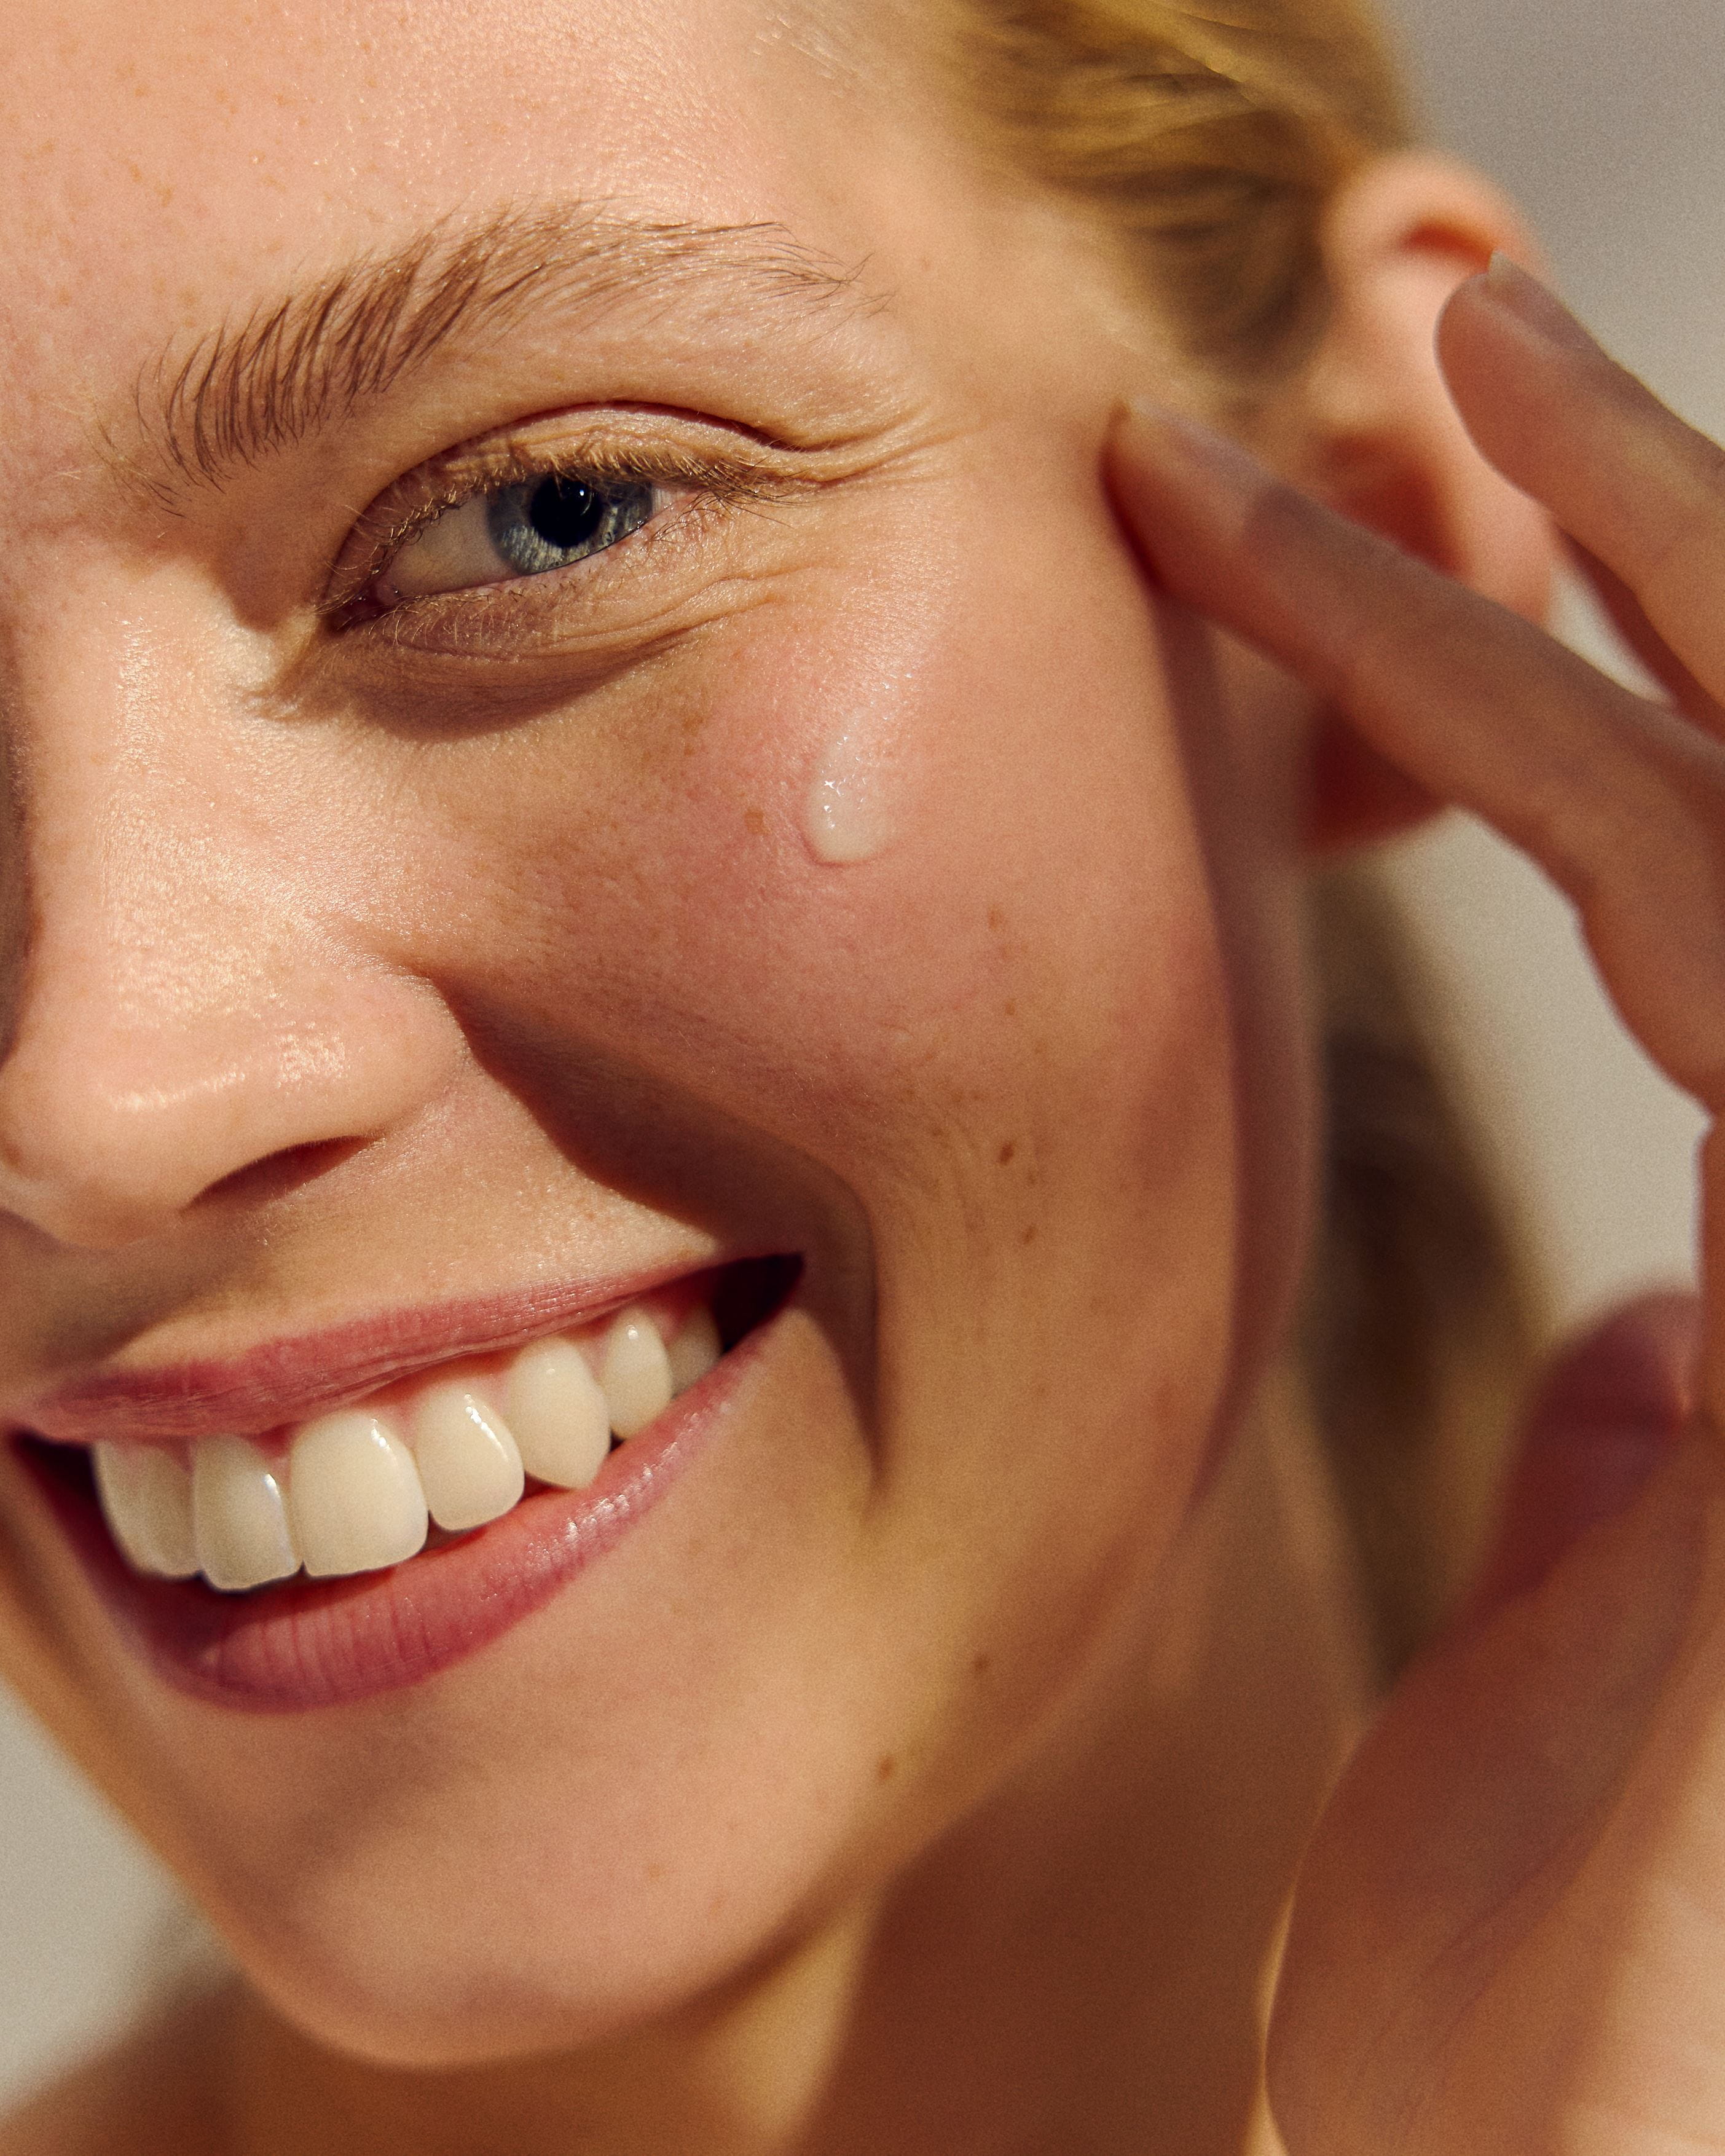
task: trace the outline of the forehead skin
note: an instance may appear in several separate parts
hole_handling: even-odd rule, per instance
[[[0,429],[8,484],[37,483],[33,516],[51,515],[149,372],[297,286],[439,223],[473,227],[501,206],[564,198],[581,208],[707,225],[777,224],[841,275],[869,263],[908,196],[927,197],[927,172],[906,171],[907,143],[880,139],[908,100],[881,95],[882,48],[849,18],[837,28],[744,0],[702,0],[700,7],[625,0],[548,0],[502,5],[426,0],[380,11],[336,0],[275,0],[239,11],[186,4],[18,3],[8,9],[8,68],[0,91],[0,190],[22,209],[0,241],[0,385],[16,423]]]

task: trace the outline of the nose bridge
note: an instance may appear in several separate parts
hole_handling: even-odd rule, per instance
[[[23,672],[24,753],[18,760],[18,793],[28,890],[28,944],[14,1030],[19,1040],[76,1017],[116,1036],[159,1041],[164,1054],[193,1027],[254,1004],[277,963],[293,908],[270,891],[270,862],[256,843],[262,821],[244,803],[243,779],[223,756],[225,732],[205,667],[168,633],[122,617],[102,636],[81,635],[72,649],[42,654],[51,664]]]
[[[240,708],[245,685],[222,677],[219,636],[200,638],[165,608],[157,614],[64,609],[33,636],[13,639],[9,721],[15,852],[3,1063],[0,1061],[0,1205],[61,1240],[105,1246],[158,1233],[213,1185],[278,1152],[333,1140],[374,1137],[422,1098],[441,1059],[425,997],[378,966],[314,910],[293,855],[306,834],[279,829],[269,758],[244,752],[260,723]]]

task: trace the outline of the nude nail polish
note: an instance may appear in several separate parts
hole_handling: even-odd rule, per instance
[[[1483,281],[1487,295],[1521,324],[1548,342],[1574,352],[1597,352],[1597,343],[1545,285],[1514,262],[1506,252],[1494,251]]]

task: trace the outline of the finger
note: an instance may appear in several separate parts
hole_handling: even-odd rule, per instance
[[[1617,1310],[1559,1353],[1542,1378],[1527,1412],[1492,1548],[1465,1614],[1473,1622],[1538,1584],[1584,1531],[1624,1510],[1675,1446],[1694,1411],[1702,1335],[1702,1308],[1693,1295],[1670,1292],[1645,1295]]]
[[[1712,2121],[1682,2116],[1681,2098],[1717,2081],[1670,2074],[1670,2032],[1692,1998],[1716,2014],[1719,1994],[1702,1979],[1716,1951],[1718,1870],[1718,1521],[1725,1471],[1717,1450],[1679,1443],[1625,1509],[1574,1544],[1538,1589],[1443,1637],[1405,1675],[1355,1750],[1307,1847],[1298,1882],[1267,2046],[1270,2096],[1288,2149],[1302,2156],[1507,2156],[1507,2152],[1692,2150],[1720,2146]],[[1725,2015],[1707,2027],[1682,2020],[1687,2057],[1717,2061]],[[1663,2116],[1645,2101],[1648,2087],[1682,2091]],[[1688,1922],[1650,1922],[1650,1911],[1680,1907]]]
[[[1725,738],[1725,708],[1712,697],[1653,628],[1635,595],[1616,574],[1577,542],[1570,542],[1570,554],[1621,638],[1642,665],[1687,717]]]
[[[1486,275],[1472,279],[1454,295],[1439,326],[1439,357],[1456,406],[1480,449],[1507,478],[1547,506],[1560,526],[1633,591],[1651,628],[1714,700],[1725,697],[1725,452],[1675,415],[1603,350],[1544,288],[1501,256]]]
[[[1725,1097],[1725,752],[1675,713],[1633,696],[1533,627],[1296,492],[1232,444],[1171,414],[1136,407],[1116,432],[1111,469],[1117,502],[1144,554],[1170,592],[1264,649],[1337,706],[1368,742],[1435,794],[1475,810],[1537,860],[1578,906],[1597,963],[1626,1021],[1670,1076],[1717,1110]]]

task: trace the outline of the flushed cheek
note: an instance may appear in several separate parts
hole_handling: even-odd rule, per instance
[[[758,639],[711,704],[674,819],[699,888],[725,898],[692,908],[677,933],[692,978],[732,983],[712,1009],[713,1040],[729,1043],[757,1103],[864,1196],[878,1239],[887,1347],[898,1319],[907,1412],[952,1426],[1009,1426],[1050,1371],[1102,1370],[1086,1401],[1055,1376],[1054,1413],[1086,1426],[1122,1484],[1145,1473],[1145,1401],[1160,1399],[1168,1425],[1204,1424],[1224,1345],[1233,1252],[1233,1111],[1226,999],[1211,903],[1156,644],[1138,592],[1075,550],[1057,583],[997,555],[972,582],[916,587],[916,604],[835,617],[824,633]],[[834,770],[855,773],[857,828],[822,793]],[[920,1455],[919,1473],[950,1468],[948,1493],[976,1459],[954,1448]],[[1010,1493],[993,1451],[989,1488]],[[1111,1444],[1137,1418],[1132,1444]]]
[[[770,614],[655,717],[657,749],[548,881],[547,912],[579,925],[565,978],[593,979],[616,1042],[737,1118],[813,1154],[863,1201],[875,1241],[890,1413],[886,1470],[945,1505],[1007,1507],[1024,1495],[993,1435],[1023,1424],[1029,1393],[1042,1389],[1038,1414],[1071,1424],[1067,1463],[1094,1458],[1114,1493],[1142,1495],[1154,1455],[1175,1489],[1213,1402],[1225,1345],[1234,1203],[1226,1012],[1207,887],[1152,638],[1136,591],[1101,599],[1080,621],[1027,578],[1007,590],[997,562],[988,582],[911,584],[839,608]],[[891,1447],[892,1431],[937,1425],[978,1432],[974,1445]],[[1161,1401],[1162,1440],[1144,1441],[1147,1399]],[[607,970],[607,947],[632,953],[633,978]],[[834,773],[855,780],[855,803],[832,800]],[[1059,1504],[1080,1507],[1079,1478],[1067,1476]]]
[[[1150,1396],[1178,1401],[1181,1446],[1207,1410],[1224,1332],[1235,1209],[1226,1011],[1207,886],[1142,597],[1107,556],[1020,563],[948,542],[945,557],[980,565],[960,578],[915,560],[871,586],[854,570],[759,608],[604,706],[491,744],[485,769],[448,782],[459,873],[412,959],[454,975],[555,1062],[601,1058],[819,1163],[862,1204],[875,1244],[886,1354],[911,1423],[927,1414],[988,1430],[1011,1422],[1050,1368],[1102,1373],[1070,1411],[1115,1479],[1144,1473],[1143,1449],[1109,1440]],[[834,773],[857,790],[822,821]]]
[[[793,1139],[832,1132],[834,1116],[880,1132],[883,1109],[938,1101],[942,1075],[975,1107],[997,1086],[1019,1099],[1041,1066],[1087,1060],[1127,1032],[1142,1047],[1166,1030],[1154,1005],[1183,966],[1204,900],[1166,723],[1153,705],[1154,653],[1137,634],[1077,635],[1047,605],[1015,609],[999,593],[922,577],[830,604],[772,607],[612,708],[597,739],[578,709],[547,752],[516,753],[506,741],[476,784],[454,767],[455,789],[495,805],[455,837],[475,880],[442,917],[475,922],[490,979],[529,998],[554,993],[568,1024]],[[433,963],[461,963],[452,945]]]
[[[600,1055],[819,1162],[860,1199],[871,1221],[889,1299],[897,1275],[927,1274],[914,1295],[932,1331],[948,1319],[930,1297],[1016,1305],[1027,1368],[1061,1300],[1123,1306],[1163,1269],[1182,1312],[1229,1257],[1227,1048],[1210,903],[1142,598],[1106,555],[1063,561],[1062,577],[947,542],[944,557],[981,563],[963,577],[897,549],[892,577],[808,578],[595,711],[576,709],[534,737],[496,737],[477,777],[453,762],[444,793],[462,805],[445,853],[471,880],[443,893],[414,961],[450,974],[567,1063]]]

